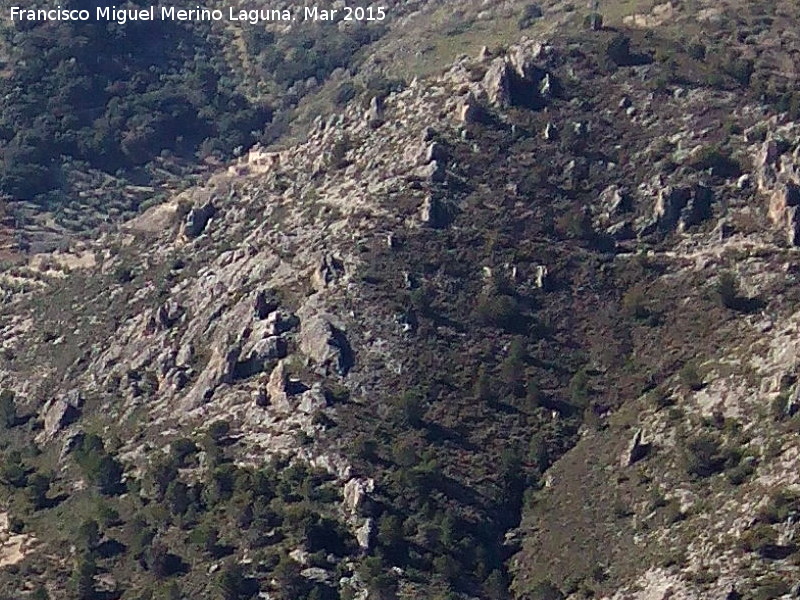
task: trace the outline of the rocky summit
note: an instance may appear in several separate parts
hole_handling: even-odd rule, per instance
[[[798,9],[792,2],[603,2],[586,9],[562,2],[391,2],[384,28],[364,30],[344,63],[326,63],[323,48],[347,28],[343,21],[311,30],[275,23],[235,34],[223,25],[194,30],[167,65],[113,75],[134,104],[106,108],[124,121],[84,122],[80,132],[125,130],[121,155],[106,145],[102,162],[83,161],[83,141],[59,158],[58,198],[40,189],[27,199],[19,169],[47,163],[47,139],[3,131],[0,300],[0,599],[523,600],[767,600],[800,595],[800,546],[795,542],[800,506],[800,266],[800,98],[796,65]],[[234,121],[189,142],[180,131],[155,139],[137,109],[158,97],[159,109],[185,120],[175,101],[186,93],[206,125],[227,106]],[[234,70],[235,85],[199,68],[183,51],[196,39],[210,40]],[[4,47],[41,35],[49,61],[59,43],[47,25],[8,33]],[[313,83],[288,76],[278,50],[318,66]],[[119,194],[139,199],[114,212],[102,207],[71,229],[62,223]],[[16,110],[49,114],[45,91],[30,88]],[[162,68],[181,74],[166,105]],[[34,67],[8,63],[4,86]],[[307,36],[291,53],[280,29]],[[97,43],[106,34],[89,28],[81,34]],[[254,113],[267,96],[275,114]],[[47,121],[52,132],[79,126]],[[259,53],[235,53],[259,40]],[[296,48],[320,49],[313,60]]]

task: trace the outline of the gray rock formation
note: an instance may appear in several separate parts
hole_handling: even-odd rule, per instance
[[[49,439],[64,428],[73,423],[80,417],[82,407],[84,402],[82,394],[77,390],[72,390],[60,396],[46,402],[41,411],[44,423],[44,433]]]
[[[710,188],[700,185],[679,187],[666,186],[659,189],[654,209],[653,216],[661,230],[671,230],[677,228],[683,230],[698,224],[710,217],[713,194]]]
[[[651,444],[644,441],[642,429],[638,429],[629,443],[621,458],[621,462],[622,466],[630,466],[641,460],[647,456],[652,448]]]
[[[315,315],[301,322],[299,340],[300,350],[311,359],[324,371],[329,371],[345,376],[352,366],[354,361],[353,353],[342,327],[334,325],[328,316],[322,315]]]
[[[442,228],[447,226],[452,220],[452,209],[446,202],[432,195],[428,195],[425,199],[420,209],[420,220],[425,225],[434,228]]]
[[[183,228],[184,234],[190,238],[195,238],[202,234],[211,219],[216,213],[216,208],[210,198],[208,201],[200,206],[196,206],[191,209],[186,216]]]
[[[327,288],[344,275],[344,267],[342,261],[337,257],[330,253],[326,253],[321,257],[319,265],[314,270],[311,280],[312,286],[316,291],[321,291]]]
[[[365,115],[365,121],[369,127],[374,128],[380,127],[383,123],[385,118],[385,111],[383,99],[377,96],[375,96],[371,99],[369,107]]]

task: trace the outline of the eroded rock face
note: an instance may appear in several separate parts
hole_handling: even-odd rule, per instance
[[[770,137],[762,145],[756,157],[756,170],[755,177],[758,190],[767,196],[769,217],[776,226],[783,231],[789,244],[795,246],[800,244],[800,216],[797,209],[800,204],[800,145],[791,151],[788,143],[783,140]]]

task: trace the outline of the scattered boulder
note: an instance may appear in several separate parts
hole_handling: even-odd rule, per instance
[[[385,116],[385,112],[383,99],[379,96],[375,96],[371,99],[369,107],[365,115],[365,123],[371,128],[378,128],[383,124]]]
[[[550,141],[556,140],[558,136],[558,131],[556,126],[552,122],[548,122],[545,127],[543,134],[544,139]]]
[[[649,453],[652,445],[643,441],[643,433],[642,429],[637,429],[621,458],[621,462],[622,466],[630,466],[646,457]]]

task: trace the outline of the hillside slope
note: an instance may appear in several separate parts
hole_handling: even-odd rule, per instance
[[[93,241],[2,272],[0,421],[2,427],[0,589],[9,598],[509,598],[776,598],[791,592],[796,578],[797,434],[796,257],[800,149],[787,73],[753,84],[759,61],[711,52],[738,35],[721,22],[718,37],[686,45],[657,29],[571,31],[460,57],[446,69],[315,119],[306,139],[277,151],[255,146],[234,163]]]

